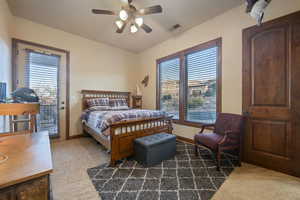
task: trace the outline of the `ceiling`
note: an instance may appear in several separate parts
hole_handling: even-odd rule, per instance
[[[139,52],[151,47],[175,35],[179,34],[220,14],[232,8],[242,4],[245,0],[133,0],[133,4],[138,8],[146,7],[159,4],[163,7],[163,14],[148,15],[144,17],[144,23],[152,27],[153,31],[149,34],[141,30],[134,34],[129,33],[129,28],[127,27],[122,35],[115,33],[116,29],[115,21],[117,16],[95,15],[91,13],[91,8],[119,11],[122,5],[120,0],[7,0],[14,15],[42,24],[84,37],[89,39],[94,40],[108,44],[134,52]],[[178,30],[173,32],[169,30],[174,24],[180,24],[182,27]]]

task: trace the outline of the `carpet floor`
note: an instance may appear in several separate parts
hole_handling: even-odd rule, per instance
[[[51,176],[51,180],[54,200],[99,200],[100,198],[87,173],[87,169],[107,163],[109,159],[108,154],[91,138],[81,138],[64,141],[52,141],[52,149],[53,155],[54,171]],[[300,179],[298,178],[256,166],[245,163],[243,163],[242,167],[236,167],[212,198],[214,200],[288,200],[299,200],[300,194]]]
[[[220,171],[216,170],[214,159],[209,151],[203,148],[199,148],[199,156],[194,156],[194,145],[178,142],[176,156],[157,165],[150,167],[145,167],[133,160],[126,160],[114,167],[110,167],[106,164],[96,167],[88,169],[87,171],[96,189],[103,200],[123,200],[127,199],[134,200],[191,200],[209,200],[216,192],[234,169],[235,164],[237,164],[237,159],[227,154],[222,155],[221,165],[222,167]]]

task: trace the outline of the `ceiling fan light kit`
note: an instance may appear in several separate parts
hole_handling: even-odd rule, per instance
[[[139,18],[135,18],[135,22],[140,28],[143,24],[143,20],[144,21],[142,17],[137,17]]]
[[[142,16],[153,14],[162,13],[162,7],[159,5],[153,6],[146,8],[137,10],[136,7],[131,4],[133,0],[121,0],[121,1],[124,5],[118,14],[112,11],[106,10],[92,9],[92,13],[96,14],[113,15],[118,15],[118,19],[115,23],[117,27],[117,33],[123,33],[124,30],[127,24],[130,24],[130,31],[131,33],[135,33],[137,32],[139,27],[143,29],[146,33],[148,33],[152,32],[152,28],[145,24],[143,19]]]
[[[130,28],[130,32],[132,33],[136,33],[138,30],[138,29],[135,24],[132,24]]]
[[[117,20],[115,23],[120,30],[124,24],[124,22],[120,20]]]
[[[124,21],[126,21],[128,19],[128,15],[126,11],[127,10],[122,9],[119,14],[120,19]]]

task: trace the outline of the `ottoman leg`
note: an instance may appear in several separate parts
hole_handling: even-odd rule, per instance
[[[112,159],[111,158],[110,165],[108,166],[113,167],[117,166],[116,165],[116,161]]]

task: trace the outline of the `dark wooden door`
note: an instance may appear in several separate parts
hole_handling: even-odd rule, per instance
[[[300,12],[298,12],[266,23],[260,27],[254,26],[243,31],[243,111],[247,118],[244,152],[244,161],[293,175],[300,176]]]

